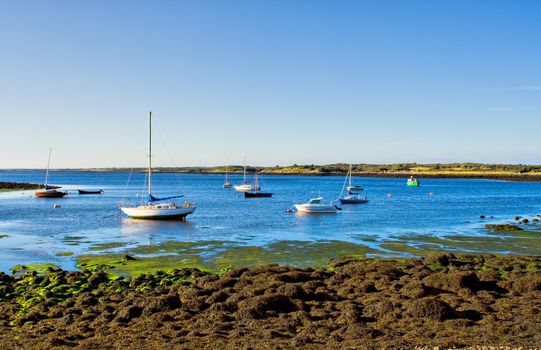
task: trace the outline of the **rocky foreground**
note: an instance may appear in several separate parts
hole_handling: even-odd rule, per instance
[[[334,262],[329,270],[296,268],[274,265],[231,270],[221,276],[188,269],[129,278],[113,279],[101,271],[68,272],[51,268],[42,274],[30,272],[15,276],[0,274],[0,349],[41,349],[71,347],[83,349],[249,349],[338,349],[493,346],[533,348],[541,344],[541,257],[455,256],[448,254],[420,259],[388,261],[343,259]]]

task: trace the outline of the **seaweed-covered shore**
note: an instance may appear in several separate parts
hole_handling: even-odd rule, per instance
[[[43,188],[43,185],[29,183],[11,182],[0,182],[0,191],[4,191],[25,190],[35,190],[41,188]]]
[[[0,274],[0,349],[41,349],[67,347],[86,349],[111,349],[126,348],[149,349],[168,348],[249,349],[303,348],[310,349],[377,348],[500,346],[532,348],[541,343],[541,257],[455,256],[451,254],[429,256],[423,259],[375,260],[342,259],[334,261],[329,269],[298,268],[275,265],[234,269],[219,275],[207,273],[194,269],[174,270],[132,277],[112,277],[100,270],[71,272],[50,268],[43,271],[23,271],[13,275]]]

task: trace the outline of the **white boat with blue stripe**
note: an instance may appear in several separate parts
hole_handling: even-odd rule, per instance
[[[169,196],[160,198],[152,194],[152,154],[151,156],[152,144],[151,130],[152,122],[152,113],[149,114],[149,156],[148,175],[148,193],[146,199],[146,203],[138,206],[121,205],[120,209],[127,215],[133,218],[142,219],[177,219],[184,220],[189,215],[194,213],[196,209],[196,204],[185,200],[183,204],[177,204],[169,201],[173,199],[184,198],[184,195]]]

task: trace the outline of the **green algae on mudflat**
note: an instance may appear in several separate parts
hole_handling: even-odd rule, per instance
[[[205,266],[201,257],[197,255],[168,255],[164,256],[136,257],[126,258],[126,254],[114,253],[116,254],[90,254],[82,255],[77,257],[77,267],[82,269],[95,270],[103,270],[114,276],[136,276],[144,274],[154,273],[158,271],[171,271],[176,269],[189,268],[196,268],[202,271],[209,271],[209,269]]]
[[[399,253],[405,253],[417,256],[424,256],[436,252],[475,253],[506,254],[511,251],[520,255],[541,255],[541,233],[529,231],[516,231],[509,233],[509,232],[487,235],[466,236],[456,235],[442,236],[440,237],[428,235],[404,235],[399,237],[399,239],[382,243],[379,246],[383,249]]]
[[[98,251],[110,249],[122,247],[127,245],[129,243],[121,242],[107,242],[105,243],[101,243],[95,244],[90,247],[89,246],[89,250],[96,251]]]
[[[14,266],[10,269],[13,274],[20,273],[22,273],[34,271],[38,273],[45,273],[49,271],[51,269],[59,269],[59,266],[49,263],[41,263],[41,264],[19,265]]]
[[[129,252],[133,254],[143,254],[147,255],[152,254],[176,253],[187,254],[197,254],[207,252],[214,252],[225,247],[232,242],[224,241],[203,241],[189,242],[169,241],[154,244],[142,245],[129,249]]]
[[[204,241],[202,242],[168,242],[152,245],[135,247],[118,253],[110,254],[88,254],[77,257],[77,266],[82,269],[90,269],[105,268],[108,272],[118,275],[130,275],[134,276],[151,273],[159,270],[166,271],[173,269],[188,268],[196,268],[202,271],[222,272],[233,267],[260,265],[275,263],[296,266],[310,266],[323,267],[328,266],[330,259],[347,256],[362,258],[369,254],[382,254],[383,252],[355,243],[339,241],[320,241],[316,242],[298,241],[281,241],[261,247],[251,246],[243,246],[227,247],[230,242],[216,241]],[[127,260],[126,255],[132,257]]]
[[[276,263],[284,265],[297,266],[326,267],[331,259],[348,256],[351,257],[364,258],[368,254],[379,254],[383,251],[376,250],[363,245],[350,242],[340,241],[319,241],[315,242],[299,241],[280,241],[262,247],[250,246],[239,246],[229,248],[217,254],[212,263],[215,269],[219,267],[228,266],[236,266],[234,267],[261,265]]]
[[[79,245],[82,243],[92,243],[88,241],[84,241],[85,237],[83,236],[71,236],[67,235],[69,236],[64,236],[62,240],[66,245],[71,245],[76,246],[74,245]]]
[[[73,256],[74,253],[69,251],[61,251],[63,252],[59,252],[54,255],[61,257]]]

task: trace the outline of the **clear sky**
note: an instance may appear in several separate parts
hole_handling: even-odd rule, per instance
[[[147,115],[151,109],[155,118],[155,165],[174,166],[240,164],[246,155],[249,165],[348,163],[433,162],[541,163],[541,1],[514,0],[384,1],[202,0],[186,1],[50,1],[0,0],[0,69],[1,147],[0,168],[40,168],[46,165],[49,146],[53,148],[52,167],[140,166],[145,164]]]

